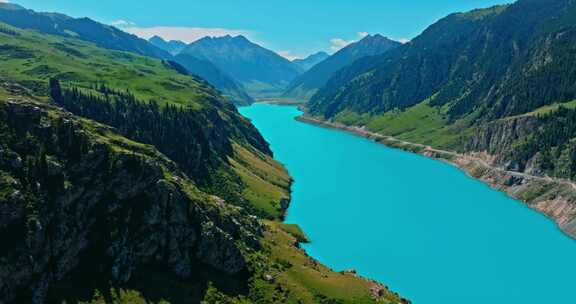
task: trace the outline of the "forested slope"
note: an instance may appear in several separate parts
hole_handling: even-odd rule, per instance
[[[400,303],[402,299],[379,284],[348,274],[335,273],[313,261],[297,246],[295,230],[280,223],[289,199],[290,178],[282,165],[274,161],[268,145],[256,129],[236,111],[235,107],[202,80],[189,75],[173,62],[103,48],[76,38],[51,35],[0,25],[0,146],[0,237],[6,242],[0,251],[0,303],[75,303],[79,301],[125,303],[198,303],[203,300],[209,303],[316,303],[320,301],[339,301],[345,303]]]
[[[448,149],[485,151],[496,154],[497,164],[505,168],[523,171],[528,168],[530,172],[574,179],[574,173],[566,168],[574,167],[571,144],[573,133],[570,121],[571,103],[576,97],[576,55],[576,4],[569,0],[521,0],[513,4],[454,14],[440,20],[408,44],[378,57],[367,58],[339,71],[312,99],[309,108],[311,114],[350,124],[365,125],[371,130],[413,141]],[[499,146],[490,146],[495,141],[499,141]],[[566,110],[558,105],[565,104]]]

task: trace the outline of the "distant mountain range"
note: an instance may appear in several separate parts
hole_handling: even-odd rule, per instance
[[[187,45],[187,44],[181,41],[177,40],[175,40],[167,41],[162,38],[158,36],[152,36],[148,41],[153,45],[171,54],[172,55],[176,55],[180,53]]]
[[[172,57],[186,47],[186,43],[179,41],[166,41],[157,36],[152,38],[148,41],[110,26],[99,23],[88,18],[73,18],[59,13],[42,13],[27,9],[15,4],[7,3],[0,3],[0,21],[19,28],[36,30],[42,33],[80,39],[94,43],[100,47],[168,60],[173,60],[179,63],[195,75],[204,79],[218,89],[227,97],[236,104],[248,104],[254,101],[238,83],[209,62],[184,56]]]
[[[30,10],[15,4],[7,3],[0,3],[0,22],[24,29],[32,29],[43,33],[68,37],[78,38],[82,40],[95,43],[97,46],[109,49],[126,51],[142,55],[165,59],[172,57],[168,52],[154,46],[143,39],[131,34],[122,31],[112,26],[102,24],[88,18],[74,18],[58,13],[41,13]]]
[[[109,25],[102,24],[87,18],[73,18],[62,14],[36,12],[12,3],[0,3],[0,21],[19,28],[35,30],[47,34],[79,39],[94,43],[100,47],[143,55],[177,62],[184,67],[192,74],[204,79],[215,87],[236,104],[250,104],[257,98],[278,97],[285,93],[286,96],[308,97],[324,84],[331,74],[361,57],[382,53],[400,44],[378,35],[368,37],[343,49],[332,56],[322,52],[314,54],[305,59],[290,61],[274,52],[250,41],[244,36],[207,37],[189,44],[179,41],[167,41],[157,35],[147,41]]]
[[[302,70],[307,71],[311,68],[317,64],[330,57],[331,56],[327,53],[322,51],[311,55],[303,59],[296,59],[292,61],[295,64],[299,66]]]
[[[308,71],[297,78],[292,82],[284,94],[285,97],[295,98],[304,100],[308,100],[318,89],[324,86],[333,73],[361,58],[368,56],[379,55],[398,47],[402,44],[379,35],[368,35],[358,42],[350,44],[333,55],[314,66]]]
[[[206,37],[192,43],[183,50],[179,55],[188,55],[203,60],[210,61],[220,69],[243,85],[247,92],[254,97],[268,97],[280,95],[290,82],[303,72],[300,67],[281,56],[250,41],[244,36],[226,36],[222,37]]]

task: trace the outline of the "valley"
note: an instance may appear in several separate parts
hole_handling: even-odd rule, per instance
[[[11,2],[0,2],[0,237],[5,243],[0,250],[0,303],[85,303],[89,304],[154,303],[248,304],[253,303],[372,303],[397,304],[572,303],[570,258],[576,251],[576,2],[569,0],[481,0],[478,9],[469,3],[424,2],[419,4],[364,3],[353,9],[347,4],[308,3],[305,10],[295,4],[280,13],[266,4],[167,3],[161,7],[143,6],[141,15],[125,3],[95,3],[87,18],[76,3],[37,3],[21,0],[32,8],[65,7],[63,12],[42,12]],[[257,15],[245,11],[249,6],[268,13]]]
[[[177,303],[226,301],[230,303],[261,302],[315,303],[320,299],[329,301],[401,303],[405,301],[382,285],[354,275],[334,272],[307,256],[297,245],[297,231],[281,223],[289,203],[291,179],[283,166],[274,160],[268,145],[251,123],[241,116],[233,105],[203,80],[191,75],[173,61],[99,47],[91,42],[67,36],[49,34],[0,24],[0,195],[0,235],[6,243],[0,254],[0,301],[10,303],[103,303]]]

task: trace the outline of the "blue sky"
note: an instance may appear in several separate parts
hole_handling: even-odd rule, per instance
[[[331,52],[350,42],[358,39],[365,33],[379,33],[396,40],[413,38],[428,26],[440,18],[450,13],[512,2],[511,0],[337,0],[165,0],[140,0],[136,1],[122,0],[97,0],[93,1],[71,0],[13,0],[13,2],[35,10],[60,12],[76,17],[86,16],[101,22],[115,25],[142,36],[148,36],[156,33],[168,38],[178,38],[190,41],[202,35],[244,34],[251,39],[288,57],[296,56],[301,57],[320,50]]]

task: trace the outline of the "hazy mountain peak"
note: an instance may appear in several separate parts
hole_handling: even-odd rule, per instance
[[[269,96],[273,92],[278,92],[284,90],[288,83],[301,73],[300,67],[274,52],[252,42],[243,35],[233,36],[227,35],[219,37],[205,37],[194,42],[188,45],[181,53],[182,54],[193,56],[199,59],[210,61],[227,74],[231,76],[240,83],[244,85],[248,92],[258,96],[264,95]]]
[[[166,42],[166,40],[165,40],[161,37],[157,35],[155,35],[147,40],[152,41],[159,41]]]
[[[10,3],[6,2],[0,2],[0,9],[11,10],[25,10],[25,8],[17,4]]]
[[[312,54],[305,58],[301,59],[294,59],[292,62],[299,66],[305,71],[309,70],[311,68],[317,64],[330,57],[330,55],[323,51],[322,51]]]
[[[147,40],[150,42],[150,43],[158,48],[163,50],[169,53],[174,56],[181,52],[187,45],[187,44],[181,41],[177,40],[173,40],[167,41],[161,37],[156,35]]]
[[[347,46],[345,48],[353,46],[356,44],[380,43],[382,43],[399,44],[400,43],[380,34],[372,34],[364,37],[360,40]]]
[[[234,37],[231,38],[234,40],[240,42],[242,42],[253,43],[247,39],[244,35],[238,35]]]
[[[305,58],[299,58],[292,60],[295,61],[299,61],[306,60],[311,58],[324,57],[328,57],[330,56],[327,52],[323,51],[319,51],[310,55]]]
[[[219,36],[206,36],[192,43],[233,43],[238,44],[242,43],[249,44],[254,44],[254,43],[248,40],[245,36],[241,35],[231,36],[233,35],[227,34],[229,35]]]

